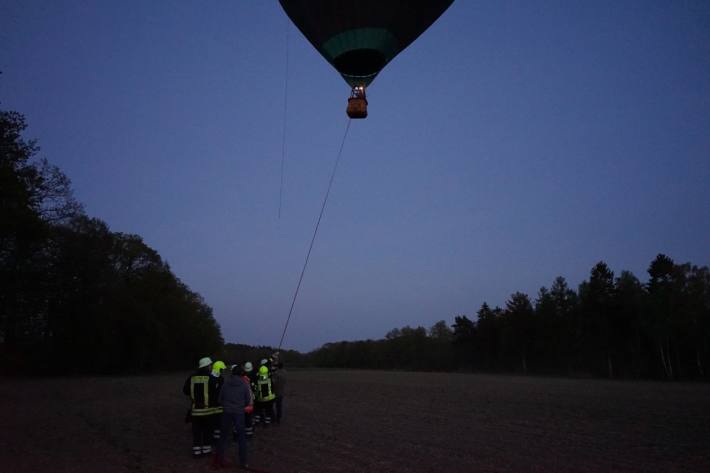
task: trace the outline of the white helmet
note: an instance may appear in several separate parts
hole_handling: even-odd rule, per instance
[[[204,357],[199,360],[198,365],[199,368],[203,368],[208,366],[212,364],[212,361],[210,357]]]
[[[265,357],[264,359],[261,359],[260,363],[260,367],[261,366],[267,365],[268,361]]]
[[[251,362],[246,362],[244,365],[244,371],[248,373],[252,371],[253,370],[253,366]]]

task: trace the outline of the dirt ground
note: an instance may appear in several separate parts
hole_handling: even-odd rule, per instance
[[[255,439],[250,443],[249,462],[254,471],[281,472],[710,472],[710,385],[694,384],[565,379],[461,374],[315,370],[289,372],[289,394],[285,399],[285,419],[281,425],[258,429]],[[209,459],[192,460],[190,425],[183,423],[187,402],[181,392],[184,374],[147,377],[32,379],[0,378],[0,463],[3,472],[211,472]],[[232,444],[230,455],[235,456],[236,448]]]

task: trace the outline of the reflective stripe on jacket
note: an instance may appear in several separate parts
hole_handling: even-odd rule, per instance
[[[267,375],[259,375],[257,379],[256,386],[256,397],[257,401],[262,402],[271,401],[276,397],[272,389],[272,385],[271,378]]]
[[[221,412],[221,408],[217,406],[216,389],[216,384],[214,379],[208,374],[199,372],[188,378],[189,388],[188,394],[192,400],[191,416],[203,416],[215,414]]]

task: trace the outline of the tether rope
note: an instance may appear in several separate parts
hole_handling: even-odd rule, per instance
[[[326,193],[323,200],[320,212],[314,231],[305,260],[293,298],[291,304],[288,315],[279,344],[277,349],[280,351],[293,311],[295,304],[309,260],[324,212],[336,173],[342,154],[350,126],[351,121],[349,118],[347,124],[345,131],[336,160],[331,173],[329,182]]]
[[[279,207],[278,208],[278,219],[280,220],[282,208],[283,193],[284,170],[286,151],[287,116],[288,108],[288,90],[289,68],[289,35],[290,27],[287,17],[286,32],[285,74],[284,97],[284,109],[283,118],[282,141],[282,153],[280,171]]]

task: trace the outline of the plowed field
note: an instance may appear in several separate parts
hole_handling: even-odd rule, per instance
[[[289,372],[289,394],[285,401],[285,419],[281,425],[257,429],[256,437],[250,444],[250,467],[257,471],[274,472],[710,472],[710,385],[696,384],[589,380],[458,374],[315,370]],[[22,379],[0,378],[0,464],[2,472],[181,472],[210,472],[210,459],[192,460],[190,425],[183,423],[187,402],[181,392],[184,374],[147,377]]]

